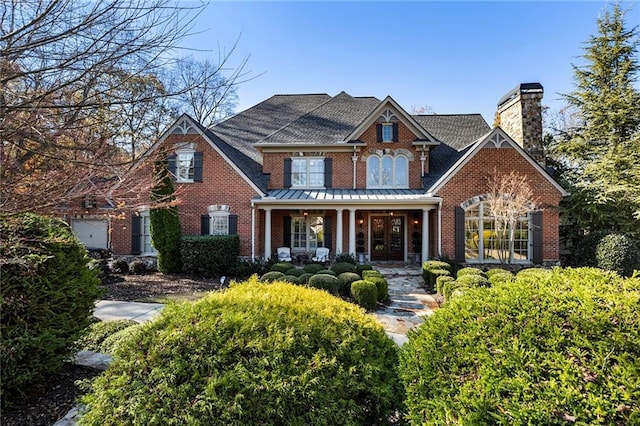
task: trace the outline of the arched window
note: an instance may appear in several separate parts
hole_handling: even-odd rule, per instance
[[[465,260],[472,262],[499,262],[512,263],[529,262],[532,258],[532,233],[530,229],[530,215],[521,217],[513,223],[501,225],[502,221],[490,215],[487,202],[483,201],[469,206],[465,208]]]
[[[393,156],[389,155],[378,156],[374,154],[367,159],[367,188],[408,188],[408,162],[406,157],[402,155]]]

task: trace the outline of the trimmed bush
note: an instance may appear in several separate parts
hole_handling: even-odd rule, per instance
[[[357,273],[349,272],[345,272],[338,275],[339,287],[339,291],[340,295],[345,296],[349,296],[350,294],[351,283],[355,281],[362,279]]]
[[[299,284],[308,284],[309,279],[315,274],[308,273],[304,273],[298,277],[298,280]]]
[[[445,282],[454,281],[454,278],[450,276],[444,275],[442,275],[437,277],[436,284],[436,290],[438,294],[443,295],[444,293],[443,291]]]
[[[603,237],[598,243],[595,254],[598,268],[614,271],[623,276],[631,276],[635,270],[640,270],[640,250],[634,241],[626,235],[620,234],[610,234]]]
[[[225,275],[230,275],[229,272],[235,270],[239,259],[240,247],[240,241],[238,235],[208,235],[206,236],[188,236],[182,237],[180,248],[184,272],[196,275],[214,277]]]
[[[359,305],[363,307],[368,310],[375,310],[377,306],[377,298],[378,290],[376,284],[370,281],[364,280],[360,280],[352,282],[350,292],[352,297],[356,302]]]
[[[303,270],[307,273],[315,274],[316,273],[321,270],[325,269],[323,265],[316,263],[312,263],[304,266]]]
[[[458,278],[459,278],[466,275],[477,275],[481,276],[486,277],[485,273],[480,269],[479,268],[469,267],[465,267],[457,271],[456,276]]]
[[[135,321],[131,320],[123,319],[119,320],[101,321],[91,324],[88,328],[85,335],[78,340],[77,347],[81,350],[91,351],[95,352],[108,353],[103,347],[104,342],[107,338],[115,333],[137,324]]]
[[[276,271],[271,271],[266,273],[260,277],[260,281],[265,282],[271,282],[279,280],[283,277],[284,277],[284,273]]]
[[[334,264],[329,268],[333,271],[338,275],[345,272],[349,272],[356,273],[357,269],[355,265],[351,263],[342,262],[340,263],[336,263]]]
[[[363,270],[364,271],[369,270],[373,270],[373,269],[372,265],[368,264],[360,264],[356,266],[357,269],[357,273],[362,277]]]
[[[363,279],[367,279],[369,277],[383,277],[383,276],[379,271],[375,270],[366,270],[362,272],[362,275]]]
[[[335,271],[326,269],[323,269],[316,272],[316,275],[322,275],[322,274],[326,275],[337,276],[337,274]]]
[[[429,278],[429,284],[427,287],[427,292],[432,293],[436,291],[436,286],[438,277],[443,276],[451,276],[450,271],[445,269],[434,269],[426,271]]]
[[[92,391],[82,399],[88,410],[79,421],[86,425],[159,424],[223,424],[227,425],[290,424],[386,424],[402,406],[403,390],[397,375],[398,349],[378,322],[355,306],[317,290],[281,283],[266,285],[251,280],[222,292],[212,293],[196,303],[167,305],[159,317],[139,328],[134,338],[125,339],[116,349],[113,362],[105,373],[95,380]]]
[[[270,271],[280,272],[285,273],[292,269],[295,269],[295,267],[292,263],[288,262],[278,262],[271,266]]]
[[[453,291],[462,286],[461,285],[461,284],[456,281],[448,281],[443,284],[443,296],[445,300],[446,301],[448,301],[451,297],[451,293],[452,295]]]
[[[124,341],[128,339],[134,338],[133,335],[138,332],[143,325],[138,323],[134,323],[105,337],[103,341],[100,346],[100,350],[99,352],[111,355],[115,353],[117,347]]]
[[[377,302],[383,302],[388,299],[388,281],[383,277],[370,276],[365,279],[372,282],[376,285],[377,291]]]
[[[483,276],[479,275],[471,274],[459,276],[456,280],[460,286],[473,287],[489,287],[489,282],[487,278]]]
[[[503,271],[505,272],[497,273],[492,273],[490,277],[488,278],[490,286],[491,285],[495,285],[499,283],[507,283],[512,282],[515,278],[515,277],[512,273],[508,271]]]
[[[485,272],[485,274],[487,278],[491,278],[494,275],[499,274],[503,274],[505,273],[513,275],[511,272],[505,269],[499,268],[492,268]]]
[[[573,266],[584,267],[596,267],[597,265],[596,252],[598,244],[602,238],[610,233],[610,231],[596,231],[598,232],[593,232],[585,236],[577,243],[572,251],[571,257]]]
[[[428,292],[433,292],[435,285],[435,279],[432,280],[431,276],[430,271],[435,270],[446,270],[451,272],[452,268],[450,264],[446,262],[442,261],[434,260],[430,260],[422,263],[422,276],[426,287]]]
[[[0,324],[0,358],[2,366],[2,376],[0,391],[3,406],[21,390],[62,368],[63,363],[74,353],[74,344],[90,324],[95,302],[100,296],[98,270],[92,267],[93,260],[88,256],[85,248],[77,239],[67,224],[59,220],[28,214],[0,218],[0,263],[1,267],[0,308],[2,320]]]
[[[294,284],[299,284],[299,279],[297,276],[293,275],[284,275],[278,280]]]
[[[292,275],[298,277],[304,274],[305,273],[303,269],[299,268],[291,268],[284,273],[287,275]]]
[[[516,278],[520,279],[529,278],[536,280],[537,279],[541,280],[546,278],[551,271],[546,269],[540,268],[528,268],[520,271],[516,274]]]
[[[637,369],[640,356],[640,317],[637,313],[640,302],[640,279],[623,279],[613,273],[590,268],[572,269],[557,268],[544,275],[519,274],[515,282],[486,289],[464,289],[465,294],[452,300],[429,316],[402,347],[401,373],[407,392],[407,418],[411,424],[565,424],[637,424],[640,419],[640,376]]]
[[[316,274],[309,278],[308,285],[312,287],[320,289],[325,290],[332,294],[337,295],[339,294],[339,283],[338,278],[332,275],[328,274]]]

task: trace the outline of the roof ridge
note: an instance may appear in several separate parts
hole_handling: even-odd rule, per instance
[[[430,117],[437,116],[441,117],[448,116],[476,116],[474,115],[482,116],[481,113],[455,113],[443,114],[434,113],[430,114],[411,114],[412,116],[417,117]]]

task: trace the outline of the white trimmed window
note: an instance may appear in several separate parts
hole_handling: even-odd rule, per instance
[[[393,140],[393,124],[391,123],[383,123],[382,126],[382,142],[392,142]]]
[[[210,235],[229,235],[229,228],[230,206],[226,205],[208,205],[208,211],[210,218],[209,231]]]
[[[141,238],[140,245],[141,251],[141,255],[155,256],[157,253],[155,249],[152,245],[151,237],[150,232],[150,212],[148,208],[144,208],[139,211],[140,221]]]
[[[408,188],[408,161],[405,156],[401,155],[393,157],[389,155],[380,156],[375,155],[368,157],[367,164],[367,188]]]
[[[292,217],[291,224],[291,235],[292,251],[307,252],[314,251],[319,247],[324,247],[324,226],[323,217],[319,216],[298,216]]]
[[[181,149],[176,151],[176,182],[194,182],[195,172],[195,151],[192,149]]]
[[[323,188],[325,183],[324,181],[325,171],[323,158],[293,158],[291,164],[291,183],[293,188]]]

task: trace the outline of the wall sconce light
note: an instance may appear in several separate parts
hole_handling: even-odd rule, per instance
[[[364,222],[363,218],[361,216],[359,219],[359,223],[361,226]]]
[[[303,214],[304,216],[308,216],[308,214],[307,210],[304,210]]]
[[[393,216],[394,214],[393,210],[392,212],[389,213],[390,216]]]

